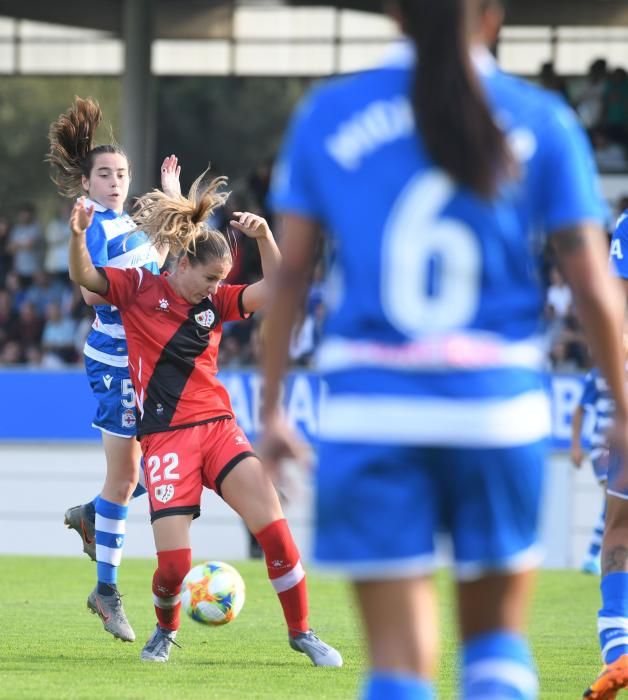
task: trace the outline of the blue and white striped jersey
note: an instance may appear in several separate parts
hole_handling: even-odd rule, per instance
[[[474,57],[493,112],[506,133],[519,165],[520,177],[503,188],[498,197],[489,202],[460,187],[431,161],[416,131],[409,95],[414,58],[410,44],[404,44],[382,67],[330,81],[314,90],[296,112],[273,175],[271,202],[275,210],[294,213],[319,222],[331,238],[334,258],[327,289],[328,316],[318,359],[327,387],[320,433],[324,439],[345,442],[496,447],[522,445],[544,438],[550,432],[550,413],[545,381],[545,330],[542,318],[545,293],[538,269],[546,235],[582,221],[604,221],[605,210],[594,179],[595,168],[589,144],[570,109],[559,98],[501,72],[486,52]]]
[[[143,267],[155,274],[159,274],[159,260],[157,252],[144,232],[136,232],[127,237],[127,234],[135,228],[133,221],[126,213],[119,214],[88,199],[86,205],[93,205],[95,209],[93,221],[87,232],[86,239],[88,251],[95,266],[100,267],[108,266],[121,269]],[[119,311],[115,306],[105,305],[94,306],[96,317],[91,331],[86,340],[84,351],[86,356],[112,366],[123,367],[128,366],[127,342]]]
[[[618,276],[624,279],[628,279],[628,209],[619,216],[612,239],[610,250],[610,256]]]
[[[590,454],[591,460],[595,459],[608,450],[608,444],[607,433],[613,423],[614,402],[607,383],[599,369],[594,368],[585,376],[583,392],[579,404],[586,410],[594,413],[595,418],[590,439],[591,450]]]

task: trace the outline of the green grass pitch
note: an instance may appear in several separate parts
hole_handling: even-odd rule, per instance
[[[138,637],[136,644],[122,644],[105,633],[99,620],[86,609],[86,598],[93,585],[95,567],[85,558],[0,557],[0,698],[10,700],[84,700],[273,699],[294,698],[318,700],[355,697],[365,661],[353,601],[346,585],[335,579],[308,574],[312,625],[322,638],[338,647],[346,662],[342,669],[313,668],[307,658],[289,649],[279,604],[267,579],[264,565],[260,561],[234,562],[247,584],[247,600],[240,617],[225,627],[207,628],[184,617],[178,639],[183,649],[173,648],[169,664],[144,664],[139,661],[139,652],[155,625],[150,586],[154,565],[153,560],[124,560],[119,580],[126,610]],[[545,571],[540,574],[531,619],[531,637],[541,677],[541,699],[560,700],[578,698],[599,669],[595,614],[599,605],[598,580],[573,571]],[[440,698],[455,698],[456,676],[455,638],[449,579],[442,575],[437,580],[442,595],[443,649],[438,682]]]

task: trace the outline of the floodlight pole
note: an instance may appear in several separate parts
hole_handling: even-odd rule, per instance
[[[151,51],[155,13],[157,8],[153,0],[123,0],[123,36],[125,56],[122,96],[122,144],[128,154],[132,169],[131,195],[143,194],[155,185],[154,167],[156,103],[155,86],[151,68]]]

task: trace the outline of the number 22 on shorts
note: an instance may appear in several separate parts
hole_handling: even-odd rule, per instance
[[[151,485],[161,481],[174,480],[180,480],[180,475],[175,471],[179,464],[179,459],[178,454],[170,452],[164,455],[163,459],[156,455],[152,455],[148,457],[147,461],[149,476],[149,482]]]

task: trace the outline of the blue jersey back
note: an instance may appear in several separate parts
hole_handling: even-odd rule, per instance
[[[599,369],[594,368],[586,375],[580,405],[595,415],[594,425],[590,440],[591,446],[591,459],[595,459],[604,451],[608,449],[608,441],[607,434],[612,425],[614,409],[614,401],[606,381]]]
[[[98,267],[132,268],[143,267],[155,274],[159,274],[159,260],[157,252],[144,232],[128,233],[135,229],[135,224],[127,214],[119,214],[96,203],[88,200],[87,204],[95,207],[94,218],[86,236],[87,247],[93,263]],[[115,306],[105,305],[94,306],[96,316],[92,329],[86,341],[84,352],[87,356],[106,364],[123,367],[128,365],[127,344],[120,313]]]
[[[594,166],[590,148],[571,111],[559,99],[500,72],[486,54],[476,61],[494,114],[506,132],[519,164],[520,176],[489,203],[457,185],[431,161],[416,132],[409,94],[414,61],[408,44],[383,67],[330,82],[311,93],[296,114],[274,173],[271,200],[275,209],[317,220],[332,239],[334,260],[328,287],[328,318],[318,360],[329,387],[326,424],[320,427],[327,438],[442,444],[521,444],[550,430],[542,370],[545,360],[542,314],[545,293],[539,272],[539,258],[546,234],[586,220],[603,221],[604,209],[593,178]],[[370,408],[376,415],[370,423],[356,416]],[[533,419],[519,420],[522,407]]]

